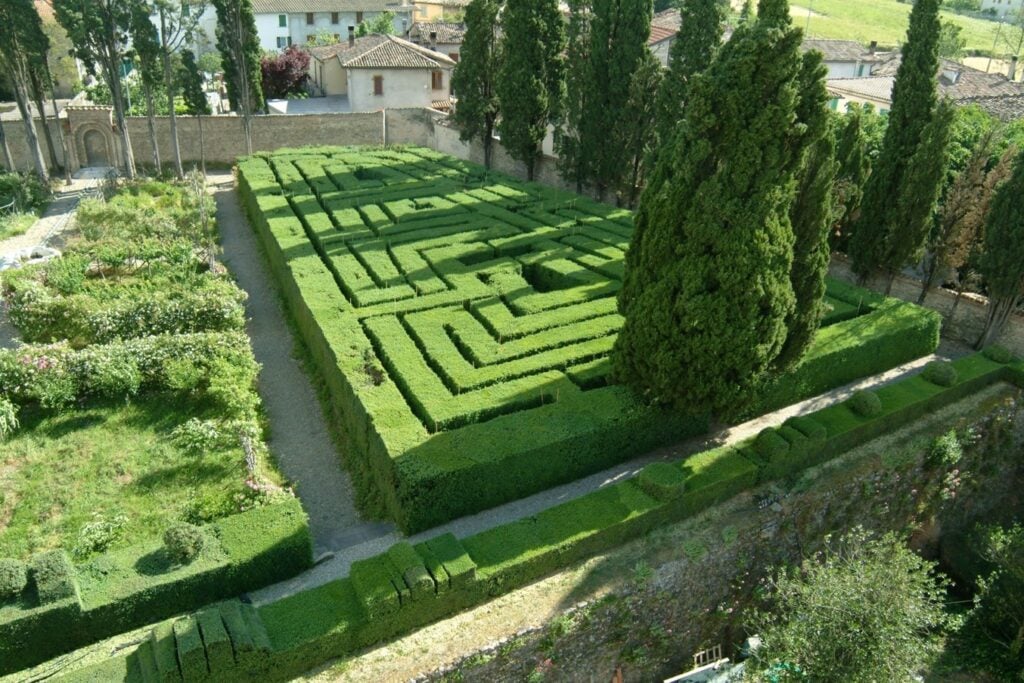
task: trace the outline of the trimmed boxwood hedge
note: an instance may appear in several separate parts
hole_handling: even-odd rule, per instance
[[[622,277],[622,258],[631,232],[632,214],[557,190],[518,182],[426,149],[327,148],[287,150],[240,159],[238,179],[241,198],[295,322],[328,391],[333,416],[347,443],[356,486],[379,500],[403,531],[412,533],[584,476],[649,450],[707,431],[706,416],[682,416],[642,405],[622,386],[607,386],[607,356],[615,326],[614,294]],[[827,292],[838,322],[822,329],[803,362],[752,403],[751,412],[766,412],[932,352],[938,344],[939,315],[921,308],[830,280]],[[536,333],[551,346],[531,349],[521,339]],[[326,192],[328,177],[342,189]],[[559,341],[569,322],[572,334]],[[569,310],[584,318],[565,318]],[[485,364],[507,358],[501,366]]]
[[[175,567],[158,541],[99,555],[83,565],[75,566],[63,551],[55,551],[35,555],[30,562],[30,585],[35,588],[17,603],[0,604],[0,675],[19,670],[99,639],[294,576],[312,565],[312,542],[305,513],[296,498],[220,519],[207,527],[207,535],[220,541],[217,548],[208,548],[191,564]]]
[[[248,657],[236,657],[235,667],[221,670],[218,681],[286,680],[326,661],[454,613],[639,536],[660,524],[680,520],[752,488],[756,482],[793,474],[893,430],[1000,380],[1024,386],[1024,364],[1003,365],[980,354],[955,361],[959,381],[944,389],[915,376],[879,389],[883,410],[872,418],[858,415],[842,404],[788,420],[769,437],[767,431],[733,447],[722,447],[691,456],[681,462],[648,464],[634,479],[609,486],[537,514],[459,540],[449,533],[413,546],[402,542],[380,555],[353,564],[350,576],[279,600],[250,613],[249,627],[265,633],[264,646]],[[137,680],[124,673],[152,656],[145,644],[113,661],[72,672],[66,680]],[[220,610],[245,608],[237,603],[225,603]],[[782,449],[779,438],[788,442],[789,449]],[[772,445],[758,451],[757,442]]]

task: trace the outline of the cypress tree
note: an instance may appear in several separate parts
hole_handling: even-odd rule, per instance
[[[502,63],[497,88],[500,109],[502,113],[499,129],[503,145],[512,157],[526,164],[528,179],[533,179],[540,146],[546,135],[548,125],[557,122],[564,94],[564,65],[565,31],[556,0],[508,0],[502,19],[503,33]]]
[[[903,264],[894,264],[892,254],[913,252],[919,245],[897,246],[916,234],[917,217],[898,210],[898,203],[910,204],[903,198],[908,189],[911,161],[921,144],[925,130],[935,116],[936,102],[937,45],[940,25],[938,13],[940,0],[918,0],[911,11],[907,39],[902,49],[902,58],[893,87],[891,111],[881,153],[867,182],[861,207],[861,215],[849,243],[849,252],[855,272],[863,278],[879,267],[896,268]],[[918,208],[929,209],[930,203],[925,202]],[[896,272],[890,270],[890,283]]]
[[[499,113],[499,103],[496,91],[496,81],[500,65],[497,21],[500,5],[497,0],[473,0],[465,10],[466,36],[452,78],[452,90],[459,99],[451,117],[460,129],[460,139],[467,141],[480,138],[484,149],[484,163],[487,168],[491,168],[494,130]]]
[[[161,158],[155,128],[154,88],[160,83],[162,75],[160,64],[160,43],[156,28],[151,19],[150,6],[145,2],[136,2],[131,9],[129,30],[135,55],[146,104],[147,125],[149,132],[154,168],[156,173],[161,173]]]
[[[196,63],[194,54],[189,50],[183,50],[181,54],[181,64],[179,68],[178,80],[187,113],[197,118],[202,173],[206,174],[205,159],[205,143],[202,122],[202,116],[212,114],[211,109],[203,85],[203,75]]]
[[[782,350],[795,300],[791,280],[794,238],[789,214],[795,188],[795,175],[809,142],[800,134],[807,126],[799,121],[801,79],[800,32],[778,20],[770,3],[765,14],[774,20],[739,27],[705,72],[695,77],[689,88],[686,116],[680,126],[676,144],[659,161],[658,176],[672,181],[649,186],[642,196],[618,305],[626,320],[613,351],[615,375],[646,399],[691,411],[729,414],[741,408],[753,387],[763,380]]]
[[[921,141],[909,161],[903,184],[899,189],[900,193],[891,211],[890,218],[899,231],[890,233],[882,246],[879,264],[890,275],[885,294],[889,293],[896,274],[904,266],[917,261],[933,224],[933,217],[946,172],[947,154],[954,107],[948,100],[942,100],[931,120],[923,131]]]
[[[250,0],[212,0],[217,16],[216,41],[222,60],[222,65],[230,103],[242,119],[246,139],[247,153],[252,154],[252,140],[251,119],[254,114],[264,111],[265,105],[262,89],[260,61],[261,51],[253,12]]]
[[[681,0],[679,7],[681,18],[680,30],[670,48],[668,68],[658,92],[658,134],[661,145],[669,145],[675,128],[684,113],[687,85],[694,75],[706,69],[721,44],[724,27],[724,12],[719,0]]]
[[[591,151],[585,148],[581,133],[586,115],[591,111],[590,98],[595,95],[593,74],[590,58],[590,32],[592,7],[590,0],[569,0],[569,17],[567,33],[567,49],[566,94],[556,147],[559,170],[563,178],[575,182],[578,193],[582,193],[584,185],[592,175]]]
[[[842,120],[840,133],[838,137],[836,154],[839,165],[835,187],[838,206],[835,228],[832,234],[832,248],[842,248],[859,216],[864,186],[870,173],[871,162],[867,152],[867,141],[862,124],[862,109],[858,107],[850,110]]]
[[[1011,177],[996,190],[986,224],[983,253],[978,268],[984,277],[989,301],[989,308],[985,328],[976,346],[983,348],[998,339],[1009,317],[1024,296],[1024,204],[1020,201],[1024,193],[1024,150],[1015,159]]]
[[[622,174],[618,191],[620,199],[629,207],[634,207],[638,194],[644,184],[649,162],[652,158],[657,139],[656,133],[657,113],[657,95],[663,75],[660,61],[647,49],[643,61],[633,76],[624,114],[624,121],[631,121],[634,125],[625,128],[625,133],[619,139],[625,157],[624,161],[626,172]]]

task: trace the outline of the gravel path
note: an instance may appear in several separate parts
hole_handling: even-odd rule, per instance
[[[355,508],[353,485],[341,466],[314,388],[293,352],[295,344],[270,273],[265,264],[255,236],[242,213],[230,174],[209,174],[217,206],[217,218],[224,249],[224,260],[239,284],[249,295],[246,305],[247,327],[257,361],[262,365],[259,381],[259,392],[271,424],[269,446],[284,474],[295,484],[298,495],[309,516],[317,556],[387,535],[394,530],[394,524],[365,522]]]
[[[875,376],[845,386],[739,425],[718,429],[707,435],[657,450],[606,470],[558,487],[469,516],[448,523],[408,538],[408,542],[415,543],[449,531],[462,538],[520,518],[536,514],[548,508],[634,476],[646,465],[658,461],[678,461],[689,455],[720,445],[734,443],[754,435],[766,427],[778,425],[790,417],[810,413],[846,399],[856,390],[883,386],[919,372],[926,363],[937,358],[955,358],[970,352],[963,347],[944,342],[936,354],[922,358]],[[352,562],[379,554],[404,537],[395,530],[341,550],[308,571],[291,579],[265,588],[250,595],[255,604],[265,604],[346,576]]]

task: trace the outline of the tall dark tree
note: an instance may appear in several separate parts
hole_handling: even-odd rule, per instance
[[[867,147],[867,140],[863,126],[863,111],[859,106],[850,110],[837,125],[840,129],[837,136],[836,153],[838,165],[836,182],[834,186],[837,204],[837,212],[831,238],[832,248],[843,248],[854,225],[859,218],[861,201],[865,184],[870,173],[871,163]]]
[[[0,66],[7,76],[15,95],[15,100],[25,128],[27,142],[36,172],[43,182],[49,181],[49,169],[43,154],[29,102],[31,97],[33,73],[44,62],[49,43],[42,30],[41,21],[31,0],[4,0],[0,5],[0,26],[4,26],[4,35],[0,43]],[[44,117],[46,112],[40,110]]]
[[[622,147],[626,172],[621,174],[618,192],[621,201],[631,208],[635,205],[640,191],[644,185],[650,160],[654,158],[653,149],[657,143],[656,128],[658,112],[657,95],[663,75],[660,61],[648,49],[641,64],[633,75],[630,90],[624,111],[624,121],[631,121],[635,125],[623,127],[623,133],[618,139]]]
[[[126,107],[122,89],[121,72],[124,61],[133,0],[52,0],[57,19],[68,35],[74,46],[75,55],[89,68],[97,67],[111,94],[116,125],[120,134],[123,170],[127,178],[134,178],[136,173],[133,149],[126,122]]]
[[[592,0],[568,0],[569,16],[567,32],[567,47],[566,92],[563,115],[559,128],[559,134],[556,144],[560,173],[566,179],[575,182],[578,193],[582,193],[584,184],[589,180],[593,173],[592,155],[585,145],[583,135],[585,118],[592,109],[591,100],[594,95],[594,80],[590,57],[591,51]]]
[[[460,138],[464,141],[479,139],[483,145],[485,167],[491,167],[494,132],[499,112],[499,102],[496,90],[496,82],[500,66],[500,50],[498,32],[498,14],[501,6],[498,0],[474,0],[467,6],[465,16],[466,32],[459,59],[452,76],[451,87],[458,100],[452,116],[460,132]]]
[[[891,111],[881,154],[868,180],[862,202],[860,219],[854,230],[849,247],[853,268],[863,279],[879,268],[895,268],[892,254],[913,252],[920,245],[900,245],[916,236],[921,217],[898,209],[901,203],[907,208],[914,203],[907,193],[911,191],[910,176],[913,170],[911,163],[922,143],[926,130],[936,113],[936,75],[938,67],[937,48],[939,33],[939,0],[918,0],[911,11],[907,40],[902,49],[902,58],[893,87]],[[920,210],[931,212],[931,202],[915,203]],[[896,272],[890,269],[890,284]]]
[[[982,348],[996,341],[1002,332],[1007,321],[1024,296],[1024,204],[1020,201],[1024,193],[1024,150],[1016,156],[1011,177],[996,190],[986,224],[983,254],[980,259],[979,268],[984,278],[989,302],[988,314],[985,327],[977,346]]]
[[[183,169],[178,132],[175,99],[178,93],[178,75],[175,68],[175,56],[192,37],[206,8],[205,3],[200,0],[186,3],[175,0],[144,0],[153,2],[153,11],[158,20],[160,55],[160,62],[168,105],[168,117],[171,149],[176,177],[183,178]]]
[[[260,57],[260,44],[250,0],[212,0],[218,19],[216,33],[218,50],[221,54],[228,95],[233,109],[238,112],[243,122],[247,153],[252,154],[252,116],[265,110],[265,103],[261,86]]]
[[[564,70],[565,30],[557,2],[553,0],[507,0],[501,23],[503,31],[502,64],[496,88],[502,117],[498,124],[503,144],[511,156],[526,165],[528,178],[533,180],[537,158],[549,125],[556,123],[560,115],[564,92]]]
[[[160,64],[160,45],[156,28],[151,19],[151,8],[145,1],[134,2],[131,11],[129,31],[131,38],[132,46],[146,102],[146,113],[154,167],[158,174],[161,170],[161,159],[155,123],[155,92],[162,80],[162,70]]]
[[[706,69],[721,44],[724,27],[724,14],[722,6],[717,0],[680,0],[679,7],[682,22],[678,35],[670,47],[668,68],[658,93],[659,113],[658,134],[662,146],[670,144],[675,129],[684,112],[688,84],[694,75]]]
[[[680,409],[729,415],[740,409],[754,387],[766,377],[782,350],[795,300],[791,279],[794,238],[789,216],[799,169],[810,141],[803,134],[809,127],[797,117],[810,106],[801,100],[803,62],[800,55],[801,34],[779,13],[789,5],[785,0],[764,0],[760,13],[770,19],[739,27],[705,72],[693,78],[676,144],[659,161],[658,175],[666,182],[649,186],[642,196],[618,305],[626,320],[612,352],[616,377],[648,400],[677,405]]]
[[[194,54],[187,49],[181,52],[181,64],[179,74],[179,83],[186,110],[191,115],[196,118],[199,137],[201,168],[202,172],[206,174],[205,159],[205,143],[201,117],[212,113],[203,85],[203,74],[197,65]]]

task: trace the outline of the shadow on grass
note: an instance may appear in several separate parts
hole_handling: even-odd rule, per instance
[[[140,477],[133,482],[133,486],[144,491],[151,491],[155,489],[177,487],[183,484],[194,484],[207,481],[218,481],[230,473],[231,468],[223,463],[205,462],[197,460],[179,464],[171,467],[167,467],[150,472]]]

